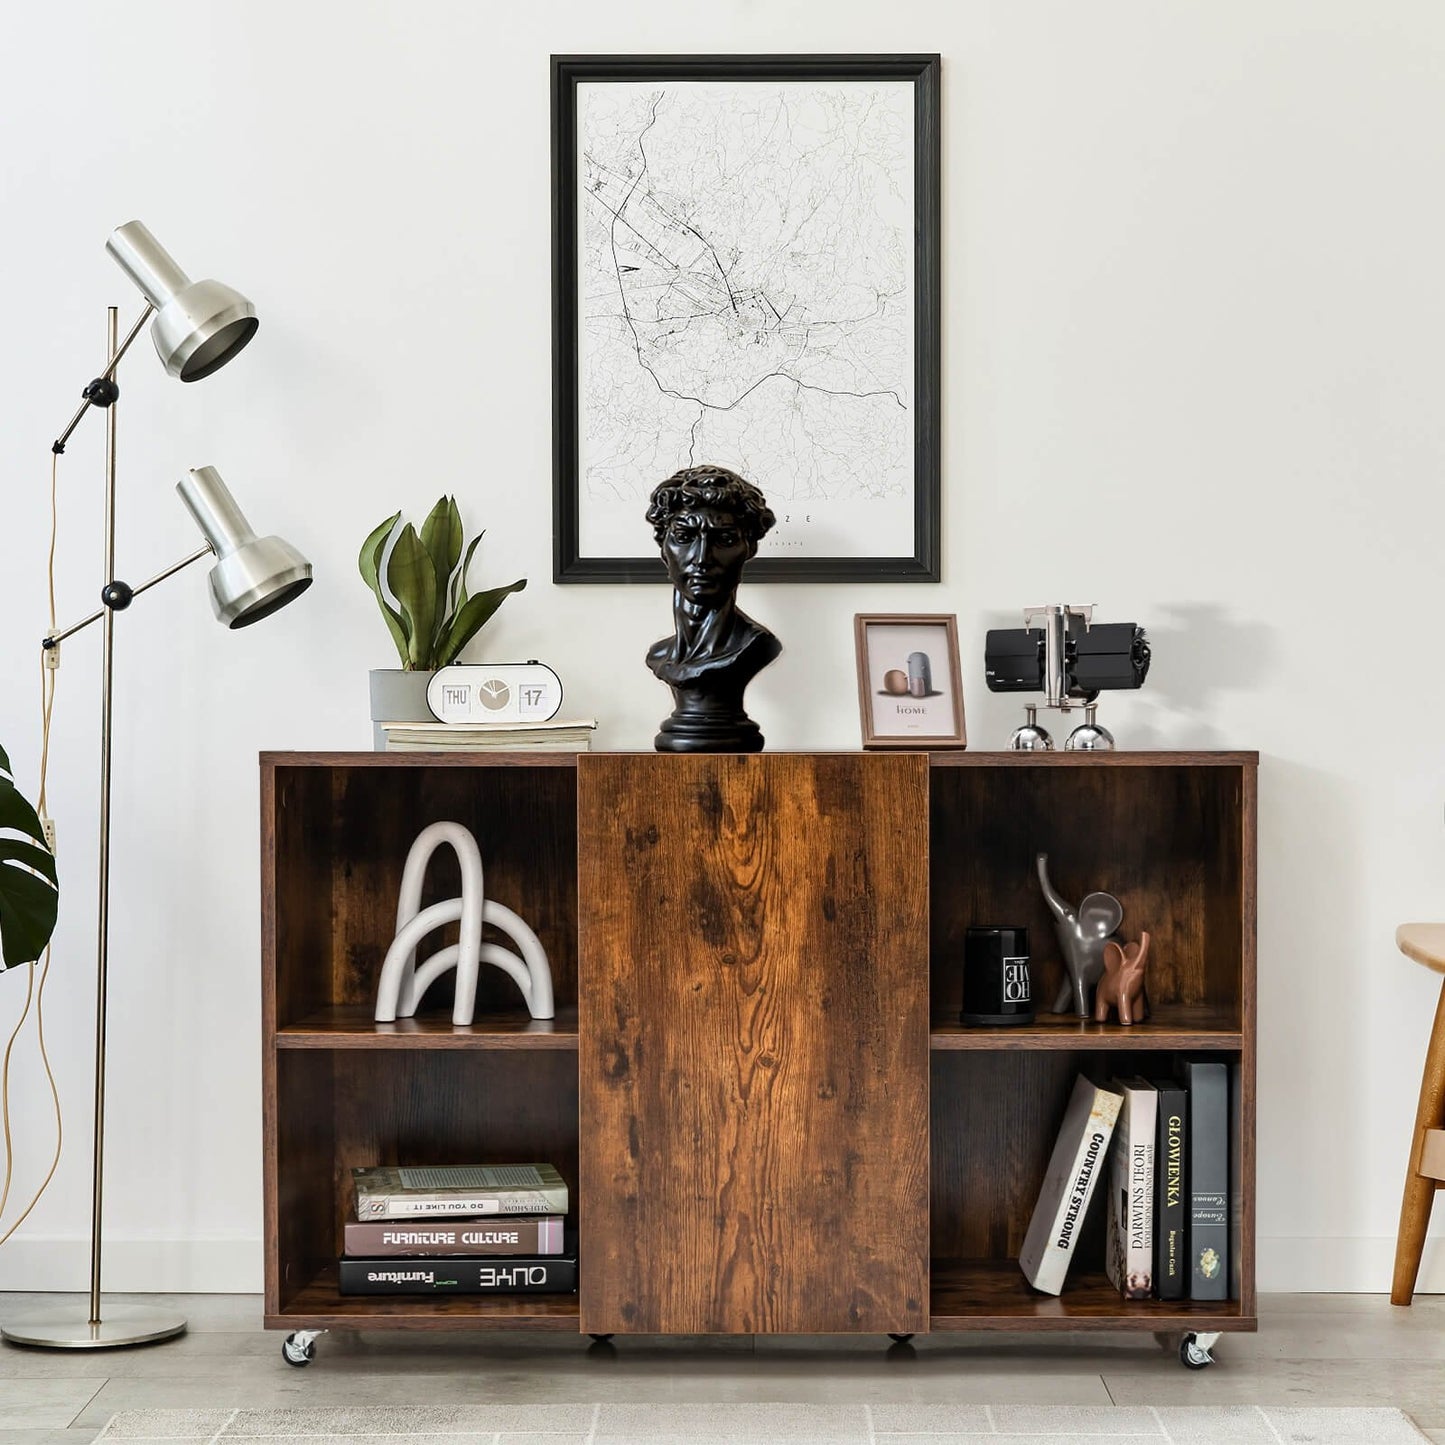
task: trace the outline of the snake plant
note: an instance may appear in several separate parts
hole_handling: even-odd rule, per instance
[[[46,845],[44,831],[35,810],[16,787],[7,754],[0,748],[0,970],[39,960],[55,928],[58,908],[58,881],[54,856]]]
[[[482,532],[465,545],[463,527],[454,497],[441,497],[418,532],[410,522],[402,524],[400,511],[376,526],[362,546],[359,558],[360,574],[375,595],[405,670],[434,670],[454,661],[464,646],[479,632],[510,593],[524,589],[526,580],[468,595],[467,573]],[[385,588],[381,582],[385,557]]]

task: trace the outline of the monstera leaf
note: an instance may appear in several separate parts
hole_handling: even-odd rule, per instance
[[[46,845],[44,833],[36,811],[15,786],[7,754],[0,748],[0,968],[6,969],[40,959],[55,928],[58,908],[58,881],[54,857]]]

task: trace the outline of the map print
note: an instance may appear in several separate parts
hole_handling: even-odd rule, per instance
[[[652,550],[642,515],[652,486],[683,466],[705,462],[729,467],[763,488],[779,519],[765,552],[776,557],[910,556],[914,547],[914,280],[913,85],[907,81],[746,82],[586,83],[578,91],[579,443],[582,552],[597,556],[640,556]]]

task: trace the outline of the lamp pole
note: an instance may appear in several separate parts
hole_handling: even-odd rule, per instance
[[[93,1328],[101,1326],[102,1226],[107,1002],[111,771],[113,706],[114,610],[107,607],[102,622],[101,734],[98,883],[97,1001],[96,1005],[90,1297],[89,1325]],[[115,531],[117,406],[113,402],[106,410],[104,536],[104,575],[107,585],[115,580]],[[107,309],[107,358],[115,353],[118,337],[118,309],[113,306]]]

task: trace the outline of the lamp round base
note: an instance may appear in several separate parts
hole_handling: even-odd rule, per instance
[[[182,1334],[187,1328],[186,1318],[169,1311],[141,1306],[118,1305],[102,1306],[102,1320],[95,1324],[88,1320],[88,1301],[68,1308],[63,1307],[27,1316],[20,1316],[0,1324],[0,1338],[14,1344],[45,1348],[76,1349],[105,1349],[152,1343]]]

